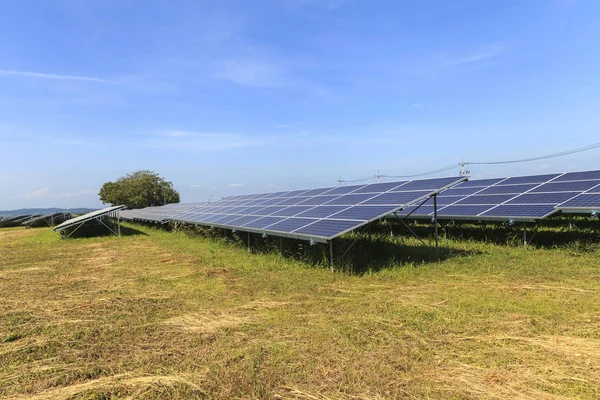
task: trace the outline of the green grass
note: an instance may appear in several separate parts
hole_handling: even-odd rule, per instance
[[[212,398],[382,399],[387,398],[426,399],[533,398],[540,399],[591,398],[600,397],[600,251],[595,244],[574,244],[543,248],[501,245],[469,238],[442,240],[443,261],[430,263],[428,254],[415,239],[374,233],[370,242],[351,235],[335,246],[338,257],[354,239],[359,239],[353,258],[360,268],[349,269],[350,262],[340,263],[347,273],[330,273],[321,248],[298,251],[298,242],[284,242],[285,258],[271,242],[260,251],[248,254],[243,239],[195,236],[129,225],[128,236],[62,240],[51,229],[0,229],[0,397],[29,399]]]

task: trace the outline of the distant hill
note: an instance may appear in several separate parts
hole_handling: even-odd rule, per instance
[[[7,217],[20,215],[33,214],[46,214],[62,212],[69,212],[73,214],[80,214],[89,212],[94,211],[94,209],[84,208],[61,209],[59,208],[27,208],[29,209],[8,210],[6,211],[0,210],[0,217]]]

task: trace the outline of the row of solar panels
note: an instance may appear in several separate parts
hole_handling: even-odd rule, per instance
[[[437,193],[464,181],[465,177],[444,178],[364,185],[360,187],[339,187],[260,194],[225,198],[221,200],[200,205],[168,217],[169,220],[282,236],[318,241],[326,241],[403,208],[424,200]],[[141,219],[140,212],[145,213],[144,209],[121,212],[122,218]],[[155,220],[156,216],[167,210],[166,206],[158,210],[154,209],[147,211],[148,220]]]
[[[338,187],[236,196],[209,203],[182,203],[136,210],[121,211],[120,216],[124,219],[160,222],[176,221],[298,238],[320,240],[328,240],[379,218],[392,215],[415,218],[431,218],[433,214],[433,202],[430,195],[437,194],[438,208],[438,219],[512,220],[533,221],[544,218],[561,210],[565,212],[589,212],[600,208],[600,171],[581,172],[465,181],[466,178],[445,178]]]
[[[19,226],[25,221],[29,219],[37,216],[38,215],[25,214],[23,215],[19,215],[0,220],[0,227],[12,227]]]
[[[49,226],[63,222],[72,217],[71,214],[67,212],[60,212],[58,213],[32,214],[20,215],[0,220],[0,227],[8,227],[25,226],[30,227],[45,226]]]

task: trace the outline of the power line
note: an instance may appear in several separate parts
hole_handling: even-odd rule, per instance
[[[381,177],[392,178],[407,178],[418,177],[422,176],[431,175],[449,170],[460,166],[460,163],[455,163],[439,169],[438,169],[430,171],[417,174],[399,176],[397,175],[380,175]]]
[[[600,147],[600,143],[598,143],[574,149],[542,156],[514,160],[494,161],[482,162],[484,161],[471,161],[455,163],[442,168],[417,174],[407,175],[382,175],[378,174],[366,178],[353,180],[346,180],[338,179],[338,183],[354,183],[363,182],[375,179],[379,180],[381,178],[411,178],[431,175],[447,171],[457,167],[461,167],[461,175],[467,174],[470,172],[466,166],[471,165],[492,165],[507,164],[527,162],[542,160],[564,156],[578,153]]]
[[[536,157],[522,159],[502,161],[478,162],[466,162],[463,164],[478,165],[490,165],[505,164],[526,162],[533,161],[541,160],[563,156],[574,154],[585,151],[600,147],[600,143],[594,144],[566,151],[547,155]]]

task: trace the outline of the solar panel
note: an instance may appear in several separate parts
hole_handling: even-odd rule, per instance
[[[393,212],[421,201],[432,195],[466,180],[466,177],[452,177],[431,179],[314,189],[230,197],[194,208],[192,212],[183,213],[170,218],[175,221],[260,233],[324,242]]]
[[[438,219],[475,220],[498,220],[533,221],[547,217],[567,207],[598,209],[600,211],[600,173],[600,171],[586,171],[579,172],[537,175],[467,181],[453,187],[438,195]],[[427,200],[420,208],[414,207],[403,210],[397,214],[401,216],[405,216],[412,212],[410,218],[433,218],[433,200]],[[595,191],[599,196],[594,198],[590,197]]]
[[[68,220],[54,227],[53,231],[60,231],[73,226],[98,218],[102,216],[107,215],[125,208],[124,204],[118,206],[114,206],[99,210],[91,212]]]
[[[162,223],[166,222],[168,219],[180,214],[188,212],[201,205],[209,204],[210,203],[173,203],[160,206],[148,207],[140,209],[122,210],[118,213],[121,219],[133,221],[133,220]]]
[[[598,184],[593,186],[584,192],[572,198],[561,203],[561,204],[556,207],[563,212],[568,213],[583,213],[600,212],[600,178],[592,180]],[[584,177],[588,177],[593,178],[600,177],[600,171],[586,171],[588,172],[574,173],[570,176],[579,178]]]

